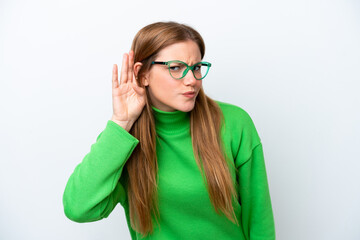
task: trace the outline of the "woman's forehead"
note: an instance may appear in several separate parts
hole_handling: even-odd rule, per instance
[[[198,46],[195,41],[187,40],[189,41],[175,43],[166,47],[166,48],[162,49],[158,54],[157,60],[165,61],[174,60],[180,60],[188,63],[191,62],[201,61],[201,54],[200,50]]]

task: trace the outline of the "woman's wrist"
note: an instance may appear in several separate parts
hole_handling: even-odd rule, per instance
[[[133,121],[121,121],[117,120],[113,117],[112,116],[111,121],[112,121],[116,123],[123,128],[128,132],[129,132],[133,124]]]

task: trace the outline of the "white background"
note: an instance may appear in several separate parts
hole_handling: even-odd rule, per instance
[[[203,84],[206,93],[212,98],[240,106],[250,114],[262,139],[278,240],[360,239],[360,160],[360,96],[360,2],[355,0],[243,1],[88,1],[82,0],[42,1],[0,0],[0,149],[0,239],[78,239],[130,239],[123,209],[119,204],[109,217],[98,222],[78,224],[67,219],[63,213],[62,196],[67,180],[75,167],[89,151],[97,136],[105,127],[112,114],[111,89],[111,70],[114,63],[121,65],[122,54],[130,49],[132,39],[140,28],[153,22],[173,20],[191,25],[201,33],[206,43],[205,59],[214,65]]]

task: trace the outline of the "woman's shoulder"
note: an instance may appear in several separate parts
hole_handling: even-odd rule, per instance
[[[247,140],[251,142],[258,143],[261,141],[256,129],[255,125],[252,119],[246,110],[236,105],[216,100],[215,101],[219,106],[222,111],[224,117],[224,121],[225,133],[227,134],[239,136],[246,136]]]
[[[215,101],[219,106],[222,111],[223,115],[224,115],[225,121],[229,122],[234,121],[238,122],[237,123],[241,122],[249,124],[253,124],[253,122],[250,116],[247,111],[243,109],[243,108],[236,105],[220,101],[216,100]]]

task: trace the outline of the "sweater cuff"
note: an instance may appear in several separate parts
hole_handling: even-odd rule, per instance
[[[139,143],[139,140],[132,135],[123,128],[113,121],[112,120],[108,120],[106,127],[104,131],[105,132],[109,132],[114,133],[119,136],[120,135],[121,137],[126,139],[134,143]]]

